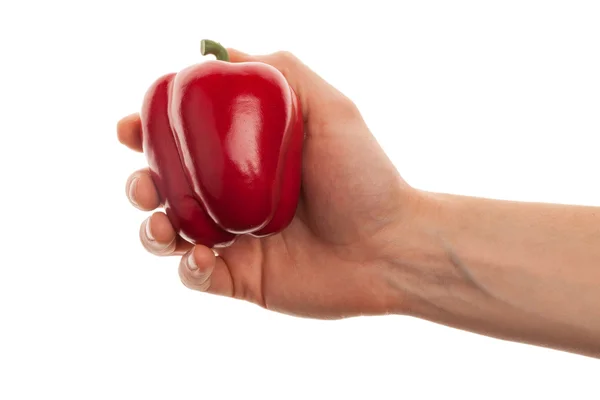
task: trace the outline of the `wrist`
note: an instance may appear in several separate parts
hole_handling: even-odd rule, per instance
[[[430,319],[435,312],[466,296],[475,299],[484,295],[482,289],[470,278],[470,274],[459,261],[451,246],[452,238],[448,236],[452,229],[449,225],[452,221],[460,221],[460,216],[456,215],[458,207],[452,207],[452,201],[445,195],[415,190],[405,206],[401,216],[389,231],[382,247],[382,255],[386,280],[395,292],[393,308],[395,313]]]
[[[532,204],[508,202],[469,197],[420,192],[411,214],[397,224],[385,250],[385,279],[395,291],[394,312],[493,337],[592,355],[596,357],[600,354],[597,331],[593,318],[577,319],[577,308],[594,309],[596,298],[591,295],[587,304],[581,295],[573,307],[569,301],[557,301],[560,297],[567,298],[576,291],[583,293],[589,288],[578,276],[571,280],[569,275],[557,276],[553,271],[560,270],[561,260],[551,246],[540,246],[540,243],[554,244],[560,241],[561,251],[569,251],[573,254],[583,254],[578,263],[592,265],[590,254],[580,250],[582,241],[591,237],[595,226],[579,223],[566,234],[556,233],[556,224],[561,222],[567,227],[565,220],[592,218],[595,210],[574,209],[545,204]]]

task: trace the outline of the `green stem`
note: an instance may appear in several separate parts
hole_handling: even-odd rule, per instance
[[[225,61],[229,61],[229,56],[227,50],[220,44],[216,42],[211,40],[203,39],[201,42],[201,54],[204,55],[211,54],[215,56],[217,60]]]

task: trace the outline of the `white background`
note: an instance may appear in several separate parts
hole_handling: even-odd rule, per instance
[[[332,322],[298,319],[264,311],[250,304],[189,291],[177,279],[178,258],[157,258],[146,253],[138,242],[138,225],[148,215],[131,207],[125,197],[125,180],[131,172],[144,166],[144,157],[119,146],[114,128],[119,117],[138,111],[146,88],[158,76],[201,61],[199,39],[209,38],[250,53],[290,50],[357,103],[374,133],[408,182],[421,189],[508,199],[600,205],[598,138],[600,131],[600,4],[596,1],[406,1],[394,2],[226,1],[12,1],[0,1],[0,189],[3,212],[0,221],[0,399],[304,399],[545,398],[600,399],[600,361],[581,356],[497,340],[406,317],[374,317]]]

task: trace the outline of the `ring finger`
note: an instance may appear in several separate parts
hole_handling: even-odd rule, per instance
[[[141,224],[139,233],[141,242],[146,250],[155,255],[163,256],[176,255],[181,255],[192,248],[192,244],[186,241],[177,234],[165,213],[161,212],[155,212]]]

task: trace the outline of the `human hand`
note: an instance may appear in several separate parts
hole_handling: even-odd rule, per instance
[[[373,315],[402,311],[402,295],[388,280],[386,271],[388,267],[383,250],[389,241],[391,228],[408,215],[417,201],[417,192],[404,182],[371,133],[354,104],[292,55],[285,52],[264,56],[250,56],[229,48],[231,62],[259,61],[269,64],[281,71],[298,95],[304,114],[306,133],[303,152],[302,191],[296,215],[291,224],[281,233],[265,238],[240,236],[232,246],[214,251],[202,245],[193,246],[177,235],[164,212],[157,211],[141,224],[140,239],[146,250],[157,255],[182,255],[179,270],[182,281],[189,288],[250,301],[268,309],[293,315],[316,318],[339,318],[360,315]],[[134,172],[127,181],[127,195],[131,202],[142,210],[149,211],[161,207],[158,194],[148,170]],[[117,129],[120,142],[135,151],[142,151],[140,115],[134,114],[119,121]]]

